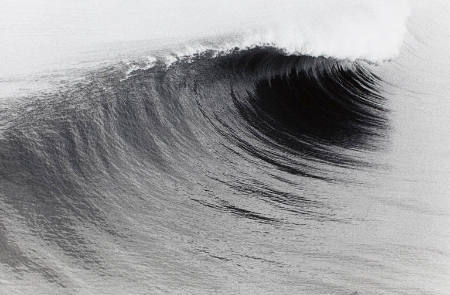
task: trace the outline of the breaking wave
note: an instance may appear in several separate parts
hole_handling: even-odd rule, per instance
[[[115,275],[108,271],[109,257],[108,250],[113,240],[124,242],[141,238],[150,244],[153,235],[139,233],[140,227],[161,232],[159,239],[179,234],[178,225],[166,222],[179,214],[189,216],[199,210],[198,206],[209,212],[200,214],[227,214],[265,224],[280,224],[288,221],[277,210],[312,220],[334,220],[329,208],[319,200],[302,193],[302,187],[320,183],[346,182],[345,169],[368,169],[375,164],[366,156],[382,146],[387,126],[387,112],[381,90],[382,81],[372,70],[374,66],[364,61],[288,54],[283,50],[272,47],[255,47],[250,49],[221,51],[207,50],[189,57],[180,57],[171,61],[157,55],[146,63],[120,63],[90,72],[83,81],[70,83],[56,91],[35,95],[2,111],[0,142],[0,198],[5,224],[0,231],[0,241],[4,244],[0,261],[22,275],[32,273],[48,283],[64,288],[78,288],[80,283],[54,265],[62,263],[74,263],[92,271],[91,275]],[[161,239],[152,250],[166,253],[165,263],[172,263]],[[50,257],[42,242],[58,253],[58,257]],[[197,230],[187,220],[184,235]],[[145,259],[153,259],[155,254],[142,254]],[[20,243],[25,235],[30,242],[25,245]],[[131,258],[127,263],[140,263]]]
[[[11,294],[265,294],[441,294],[448,285],[445,271],[448,254],[443,247],[447,234],[445,174],[441,134],[445,134],[446,69],[442,39],[445,34],[446,4],[415,4],[420,15],[408,24],[405,46],[397,59],[406,31],[405,21],[409,13],[408,1],[299,0],[193,1],[109,1],[96,6],[90,1],[28,1],[27,5],[14,0],[6,3],[0,23],[2,65],[0,75],[0,293]],[[88,47],[98,41],[100,49]],[[118,39],[125,43],[106,43]]]

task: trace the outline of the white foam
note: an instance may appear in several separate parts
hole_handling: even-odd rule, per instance
[[[322,0],[322,2],[312,1],[299,1],[295,5],[289,1],[282,1],[286,6],[281,5],[269,14],[264,14],[264,20],[253,20],[245,25],[230,31],[228,35],[225,33],[207,37],[207,41],[196,41],[186,42],[186,46],[177,52],[178,56],[187,56],[200,53],[207,50],[220,51],[227,51],[237,47],[243,49],[259,46],[273,46],[283,50],[288,54],[304,54],[314,56],[325,56],[351,60],[362,59],[374,62],[378,62],[392,58],[398,55],[406,30],[406,20],[410,11],[408,1],[389,1],[385,0],[367,1],[356,1],[344,0],[339,2]]]
[[[136,0],[81,1],[75,0],[56,1],[52,0],[4,0],[0,14],[0,55],[3,61],[0,71],[0,77],[15,72],[20,73],[50,65],[62,65],[79,53],[89,50],[99,43],[124,42],[139,40],[167,40],[188,44],[184,50],[187,54],[209,49],[227,50],[233,47],[245,48],[261,45],[273,45],[291,53],[332,56],[351,59],[362,58],[373,61],[378,61],[391,58],[398,53],[405,31],[405,21],[409,12],[408,0],[226,0],[198,0],[194,1],[176,0],[154,0],[150,1]],[[185,42],[206,37],[208,42]],[[100,47],[104,54],[108,54],[108,47]],[[223,37],[233,35],[230,39]]]

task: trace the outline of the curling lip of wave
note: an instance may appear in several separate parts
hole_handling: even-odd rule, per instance
[[[316,57],[329,57],[337,59],[354,61],[361,60],[377,63],[391,59],[398,55],[406,32],[406,22],[410,12],[409,1],[381,1],[375,2],[369,1],[360,7],[361,11],[349,14],[358,5],[344,2],[341,7],[337,7],[331,3],[323,4],[322,7],[311,10],[294,7],[290,10],[276,10],[267,19],[250,24],[245,28],[230,29],[204,38],[188,41],[177,47],[171,49],[165,57],[169,64],[177,60],[185,60],[211,50],[217,55],[226,55],[234,52],[236,48],[247,50],[262,47],[273,47],[287,55],[306,55]]]
[[[134,1],[132,5],[126,5],[133,13],[124,9],[122,2],[113,0],[103,4],[101,11],[84,1],[77,1],[83,19],[67,15],[66,3],[48,3],[51,14],[63,16],[57,19],[53,19],[55,30],[44,27],[41,20],[25,22],[20,26],[11,26],[15,21],[8,12],[8,4],[4,12],[5,18],[0,18],[0,27],[6,28],[0,34],[0,54],[3,58],[0,76],[9,76],[29,72],[62,69],[86,58],[91,59],[91,53],[101,59],[105,52],[120,55],[136,49],[131,42],[142,40],[151,48],[156,50],[171,44],[186,44],[175,52],[175,56],[189,55],[209,49],[224,51],[237,47],[244,49],[268,45],[283,49],[289,54],[335,57],[341,59],[365,59],[373,62],[377,62],[392,58],[397,54],[406,30],[405,24],[409,11],[408,1],[369,0],[365,1],[345,0],[338,1],[288,0],[273,1],[261,0],[236,1],[236,5],[230,5],[230,1],[196,1],[187,5],[181,1]],[[25,20],[35,14],[34,6],[20,5],[18,1],[10,1],[9,5],[21,12]],[[109,13],[113,15],[109,20],[122,20],[110,22],[102,18],[91,19],[98,13],[103,16]],[[205,38],[209,42],[188,40]],[[136,23],[136,16],[142,16],[140,22]],[[34,5],[39,8],[39,0]],[[32,52],[26,48],[33,48]]]

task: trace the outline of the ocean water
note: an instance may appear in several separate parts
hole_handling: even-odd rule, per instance
[[[0,28],[3,58],[0,73],[0,294],[433,294],[450,294],[450,148],[449,127],[450,59],[450,7],[446,1],[324,1],[319,4],[312,1],[248,1],[236,3],[198,1],[188,5],[181,1],[123,1],[5,1]]]

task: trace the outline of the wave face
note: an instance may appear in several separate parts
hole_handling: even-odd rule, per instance
[[[227,287],[228,279],[218,279],[219,270],[212,267],[219,261],[229,265],[221,273],[231,278],[261,264],[270,268],[286,264],[290,268],[299,271],[300,264],[289,264],[289,255],[274,262],[263,253],[245,249],[251,242],[266,243],[263,232],[271,227],[280,238],[280,229],[299,224],[309,227],[325,222],[340,222],[330,207],[314,196],[320,194],[316,187],[351,182],[345,171],[370,167],[375,163],[366,156],[379,148],[385,137],[387,121],[384,97],[380,93],[381,82],[367,63],[306,56],[286,55],[276,48],[267,47],[236,51],[218,56],[212,51],[167,65],[164,60],[152,60],[152,66],[137,68],[121,64],[92,72],[84,81],[70,85],[58,92],[39,95],[4,112],[0,143],[0,193],[2,205],[1,251],[0,262],[20,276],[43,282],[39,290],[90,290],[97,292],[127,286],[132,294],[147,290],[167,292],[176,290],[178,281],[192,293],[198,283],[207,291]],[[227,241],[245,248],[224,249]],[[242,259],[242,266],[234,269],[231,264]],[[261,248],[278,247],[276,241]],[[258,233],[244,233],[253,227]],[[250,271],[249,281],[256,280]],[[275,282],[270,288],[280,287]]]

